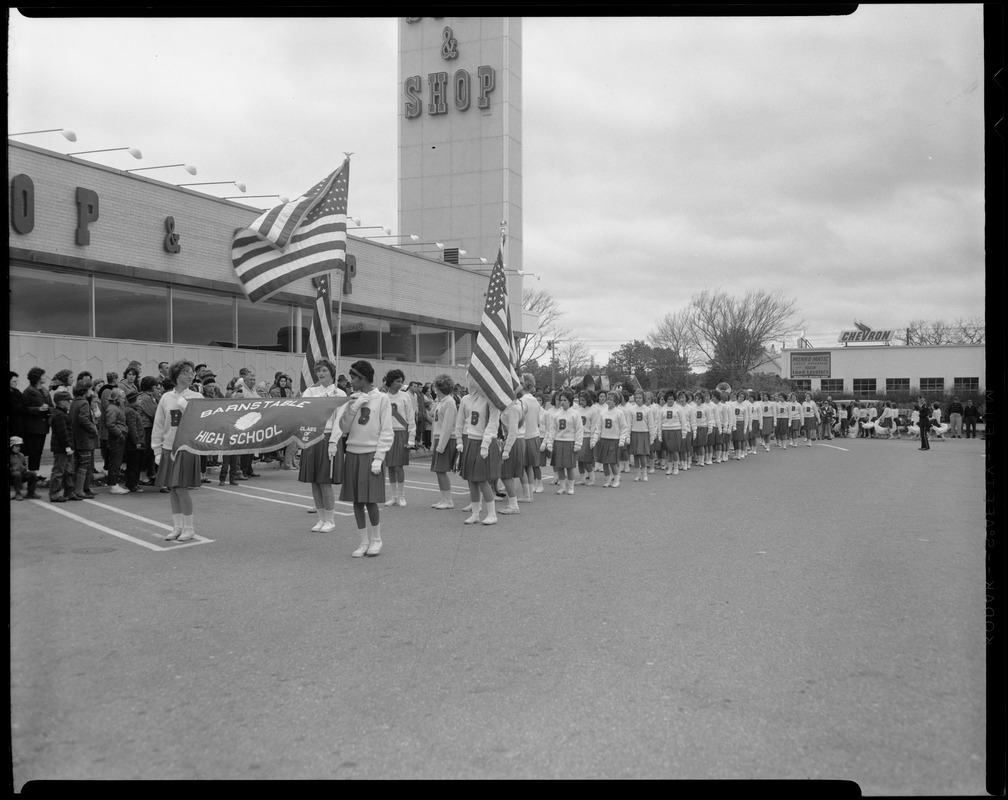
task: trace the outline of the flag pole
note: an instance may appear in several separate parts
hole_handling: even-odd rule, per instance
[[[335,349],[335,357],[334,361],[337,371],[339,371],[339,359],[341,355],[341,320],[344,290],[345,272],[345,266],[344,270],[340,273],[341,277],[341,284],[339,288],[339,297],[337,313]]]

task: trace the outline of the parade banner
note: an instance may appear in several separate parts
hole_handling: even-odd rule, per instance
[[[189,401],[179,423],[174,442],[176,450],[184,450],[200,455],[213,453],[234,454],[249,454],[267,452],[288,446],[307,447],[323,439],[326,425],[335,410],[348,401],[347,397],[301,397],[297,398],[261,398],[193,399]]]

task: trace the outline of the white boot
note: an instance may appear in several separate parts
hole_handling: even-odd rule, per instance
[[[368,528],[360,528],[359,532],[361,539],[359,546],[352,552],[352,557],[357,558],[363,557],[367,552],[370,542],[370,534]]]
[[[323,518],[323,523],[319,531],[322,532],[332,532],[335,528],[335,514],[334,510],[323,510],[325,509],[319,511],[319,515]]]
[[[487,513],[485,517],[482,521],[482,524],[487,525],[497,524],[497,513],[494,499],[492,499],[488,502],[486,502]]]
[[[382,542],[380,534],[380,523],[377,525],[369,526],[368,532],[369,544],[366,551],[366,556],[376,556],[380,553],[382,546]]]

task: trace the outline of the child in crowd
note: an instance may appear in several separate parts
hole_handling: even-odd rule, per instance
[[[9,474],[10,480],[13,484],[15,493],[11,499],[22,501],[26,497],[23,489],[28,477],[28,469],[26,456],[22,453],[23,439],[18,436],[11,436],[9,442]]]

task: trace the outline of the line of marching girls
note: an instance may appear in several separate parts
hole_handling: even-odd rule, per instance
[[[596,485],[596,473],[604,473],[603,488],[619,488],[622,475],[634,472],[633,481],[645,482],[658,470],[669,476],[753,455],[760,449],[796,447],[803,434],[808,447],[820,422],[820,410],[809,394],[800,402],[794,393],[786,397],[723,388],[650,392],[561,390],[547,397],[536,393],[533,375],[524,373],[516,399],[498,410],[471,378],[466,395],[458,399],[453,378],[444,373],[435,379],[430,470],[436,477],[441,498],[431,506],[436,510],[453,510],[451,473],[458,472],[470,491],[464,524],[495,525],[499,515],[514,515],[545,490],[542,470],[549,464],[557,495],[573,495],[575,485]],[[401,391],[405,375],[396,368],[384,375],[383,389],[376,388],[373,365],[361,359],[350,366],[349,396],[335,384],[336,366],[322,358],[315,363],[315,384],[303,396],[347,397],[326,423],[323,439],[303,450],[297,480],[310,484],[318,520],[310,530],[326,533],[335,530],[335,485],[340,485],[338,500],[351,504],[360,539],[352,557],[376,556],[382,551],[381,510],[407,506],[404,469],[416,439],[416,411],[410,393]],[[169,489],[173,524],[169,540],[187,541],[195,537],[191,491],[201,485],[199,456],[175,448],[174,434],[189,399],[200,396],[189,389],[194,368],[190,360],[171,364],[168,375],[175,389],[160,398],[151,441],[158,464],[157,485]],[[507,502],[498,510],[497,499]]]

